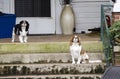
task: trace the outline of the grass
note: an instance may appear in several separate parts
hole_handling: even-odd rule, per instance
[[[4,43],[6,44],[2,43],[0,45],[0,53],[62,53],[69,52],[69,43],[67,42],[53,42],[41,43],[37,42],[39,43],[27,43],[23,44],[17,43]],[[102,43],[100,42],[83,42],[82,44],[84,48],[87,52],[102,52],[103,51],[102,47]]]

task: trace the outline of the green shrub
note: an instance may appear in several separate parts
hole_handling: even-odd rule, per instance
[[[114,23],[113,24],[109,29],[111,40],[113,40],[117,42],[120,42],[119,38],[120,40],[120,21],[118,21]]]

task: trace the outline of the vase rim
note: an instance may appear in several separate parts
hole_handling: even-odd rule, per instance
[[[70,6],[70,4],[66,4],[66,6]]]

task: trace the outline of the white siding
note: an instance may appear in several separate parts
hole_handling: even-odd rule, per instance
[[[30,25],[29,35],[30,34],[55,34],[55,0],[51,0],[51,17],[50,18],[46,17],[17,17],[16,19],[16,23],[17,23],[24,19],[28,21],[29,21]],[[10,13],[14,14],[15,10],[14,11],[15,7],[14,4],[15,0],[0,0],[0,11],[1,9],[3,13]]]
[[[88,33],[91,31],[88,31],[88,29],[100,27],[100,23],[101,13],[101,4],[107,4],[111,3],[107,0],[73,0],[73,1],[72,5],[75,13],[76,19],[76,33],[81,33],[82,31],[86,31],[84,32]]]
[[[14,7],[13,3],[14,5],[13,1],[15,0],[0,0],[0,11],[2,11],[4,13],[13,13],[11,14],[15,13],[13,11]]]
[[[61,6],[59,0],[54,0],[56,1],[55,5],[56,3],[55,10],[56,8],[55,12],[55,16],[56,14],[55,19],[56,19],[55,21],[56,25],[55,23],[56,27],[56,34],[62,34],[62,32],[60,24],[60,15],[63,7]]]
[[[3,0],[0,0],[0,11],[3,12]]]
[[[73,0],[72,4],[74,12],[75,12],[76,20],[76,31],[77,33],[81,33],[81,31],[86,31],[87,33],[89,28],[100,27],[101,10],[101,8],[100,10],[101,4],[109,4],[110,2],[110,0]],[[60,17],[61,11],[63,7],[60,5],[59,0],[52,0],[52,17],[50,18],[38,18],[40,17],[33,18],[29,18],[25,17],[25,18],[20,17],[22,18],[17,18],[17,22],[18,22],[22,19],[26,19],[26,20],[30,21],[31,25],[30,23],[31,27],[30,30],[30,34],[45,34],[50,33],[54,34],[54,33],[58,34],[62,34],[60,24]],[[14,13],[14,0],[0,0],[0,11],[7,13]]]
[[[51,0],[51,17],[17,17],[16,21],[17,23],[21,21],[23,19],[25,19],[29,21],[30,25],[29,34],[55,34],[55,0]]]

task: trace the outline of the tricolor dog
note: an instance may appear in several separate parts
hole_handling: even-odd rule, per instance
[[[86,52],[84,50],[81,44],[81,41],[79,36],[78,35],[74,35],[70,40],[70,51],[72,59],[72,64],[75,64],[75,59],[77,59],[77,64],[79,64],[83,62],[84,61],[88,62],[89,57],[88,56]]]
[[[13,42],[15,42],[15,35],[18,35],[20,43],[26,43],[28,38],[29,25],[28,21],[24,20],[23,20],[21,21],[20,22],[20,23],[15,25],[14,29],[13,27],[12,41]]]

